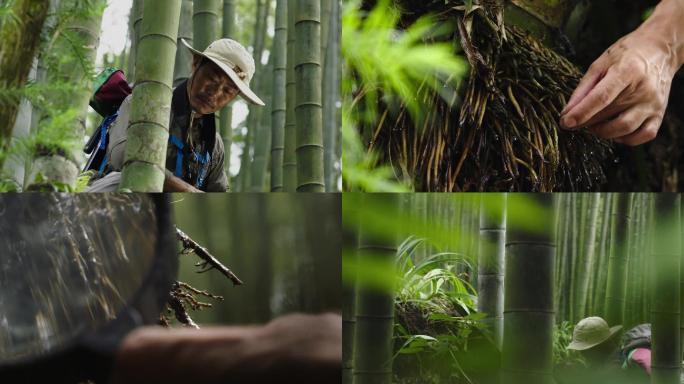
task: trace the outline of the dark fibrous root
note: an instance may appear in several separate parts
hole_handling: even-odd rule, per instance
[[[159,324],[163,326],[170,326],[171,315],[180,323],[187,327],[198,329],[199,327],[192,319],[188,312],[189,310],[196,311],[206,308],[212,307],[211,303],[200,301],[199,296],[217,300],[223,300],[223,296],[214,295],[205,291],[199,290],[183,282],[175,282],[172,287],[168,301],[165,310],[160,316]]]
[[[472,13],[472,31],[466,32],[462,13],[451,15],[451,20],[457,20],[459,32],[456,36],[471,66],[470,76],[460,99],[447,101],[431,87],[423,86],[417,98],[426,110],[421,122],[415,123],[403,105],[397,113],[395,108],[385,105],[371,144],[372,149],[380,153],[382,161],[390,162],[414,182],[417,190],[434,191],[583,191],[598,190],[606,180],[604,171],[612,154],[611,143],[600,139],[585,130],[567,131],[559,127],[560,112],[581,78],[581,73],[574,65],[530,35],[514,27],[505,27],[505,39],[483,12]]]

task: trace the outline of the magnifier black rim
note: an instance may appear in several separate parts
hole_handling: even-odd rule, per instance
[[[157,231],[159,235],[155,250],[155,259],[143,279],[143,283],[131,297],[130,303],[137,303],[139,299],[150,287],[152,276],[161,269],[169,269],[177,271],[177,257],[169,258],[163,256],[175,251],[175,236],[173,228],[171,209],[169,198],[166,194],[150,194],[145,195],[154,202],[157,219]],[[26,356],[8,360],[4,362],[0,361],[0,377],[5,373],[14,371],[20,367],[25,367],[27,371],[43,362],[66,355],[80,346],[83,335],[98,330],[88,330],[83,333],[46,352],[31,356]],[[160,297],[158,310],[160,314],[169,296],[171,286],[175,280],[175,275],[169,277],[168,285],[169,289]],[[128,309],[128,306],[124,306],[112,322],[116,322]],[[170,259],[175,261],[175,265],[167,266]],[[35,375],[45,375],[45,372],[36,372]]]

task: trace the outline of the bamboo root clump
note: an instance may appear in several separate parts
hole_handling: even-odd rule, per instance
[[[397,109],[385,104],[369,147],[381,154],[381,161],[390,162],[403,176],[414,180],[416,190],[433,191],[471,191],[476,190],[499,191],[581,191],[598,190],[606,180],[605,170],[612,153],[611,145],[584,130],[570,132],[559,128],[560,111],[581,78],[581,73],[573,64],[532,36],[512,26],[499,27],[481,8],[465,14],[456,7],[439,15],[444,20],[457,20],[460,44],[471,66],[471,72],[464,91],[446,102],[443,95],[426,86],[422,87],[416,99],[424,106],[425,114],[417,124],[404,106]]]

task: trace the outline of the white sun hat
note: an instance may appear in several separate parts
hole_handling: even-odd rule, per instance
[[[224,71],[237,86],[242,96],[248,101],[257,105],[263,106],[266,104],[249,88],[249,84],[255,73],[255,63],[253,58],[241,44],[231,39],[222,39],[215,41],[208,46],[204,52],[200,52],[192,47],[183,39],[181,39],[182,43],[194,54],[204,57],[216,64],[220,69]]]

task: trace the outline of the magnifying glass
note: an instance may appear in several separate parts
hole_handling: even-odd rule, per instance
[[[0,196],[0,382],[37,382],[37,377],[50,377],[52,382],[74,383],[86,380],[105,380],[110,369],[116,349],[127,333],[137,326],[157,323],[179,269],[169,201],[164,194],[101,194],[85,195],[63,194],[9,194]]]

